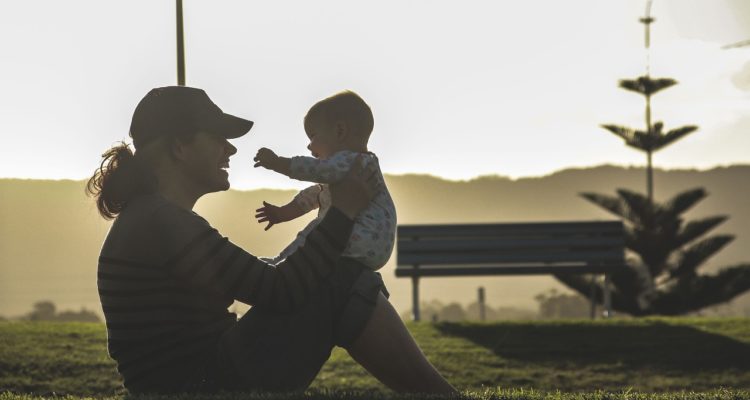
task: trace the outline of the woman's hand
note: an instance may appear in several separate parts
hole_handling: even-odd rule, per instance
[[[341,181],[329,185],[332,201],[332,206],[337,208],[350,218],[353,219],[363,210],[367,207],[370,202],[381,189],[374,163],[368,163],[365,167],[363,155],[359,155],[354,161],[349,171]]]

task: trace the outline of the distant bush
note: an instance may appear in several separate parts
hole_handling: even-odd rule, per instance
[[[444,304],[438,300],[433,300],[429,302],[421,303],[420,310],[422,317],[425,321],[442,322],[480,321],[480,307],[478,302],[470,303],[465,309],[461,304],[454,302],[448,304]],[[531,310],[511,307],[503,307],[493,308],[485,303],[485,320],[490,321],[513,320],[530,320],[537,319],[537,314]],[[412,310],[402,313],[401,317],[406,320],[412,320]]]
[[[539,318],[544,319],[573,318],[586,318],[590,316],[590,305],[587,299],[577,294],[566,294],[560,293],[555,289],[550,289],[549,291],[541,293],[534,297],[539,306]]]
[[[48,321],[71,322],[101,322],[101,320],[97,314],[82,307],[80,311],[74,311],[66,310],[58,313],[55,304],[50,301],[39,301],[33,305],[33,310],[21,317],[22,320],[35,321]]]

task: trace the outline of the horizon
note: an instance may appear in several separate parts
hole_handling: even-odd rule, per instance
[[[646,166],[636,165],[623,165],[611,163],[606,163],[590,166],[570,166],[555,170],[544,174],[514,177],[497,173],[493,174],[479,175],[463,179],[454,179],[433,174],[416,172],[396,173],[383,173],[387,177],[408,177],[412,176],[425,177],[456,183],[465,182],[470,182],[488,178],[508,180],[514,182],[526,179],[537,179],[544,178],[569,171],[573,171],[590,170],[610,167],[628,170],[633,169],[646,169]],[[719,164],[705,168],[695,167],[680,167],[672,168],[654,167],[653,170],[663,172],[707,172],[719,169],[723,169],[737,167],[750,167],[750,162],[746,163]],[[288,180],[289,186],[272,187],[268,186],[244,186],[236,187],[233,185],[227,190],[243,191],[266,190],[297,190],[298,181]],[[8,177],[0,177],[0,180],[49,181],[55,182],[60,181],[84,182],[90,177],[76,178],[30,178]]]

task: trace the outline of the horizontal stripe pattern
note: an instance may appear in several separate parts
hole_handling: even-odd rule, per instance
[[[163,390],[164,386],[185,378],[185,372],[206,356],[215,346],[222,333],[236,322],[236,316],[226,310],[234,299],[280,312],[289,312],[301,306],[331,272],[335,262],[344,250],[353,222],[337,210],[333,209],[308,237],[306,244],[277,266],[267,264],[233,244],[206,223],[191,225],[201,227],[170,258],[167,253],[162,262],[144,263],[122,255],[127,246],[111,246],[119,250],[107,254],[106,242],[99,260],[98,289],[107,325],[109,354],[116,360],[126,387],[133,391]],[[157,237],[151,241],[141,241],[140,248],[146,243],[154,249],[133,249],[140,254],[158,254],[161,240]],[[117,232],[117,220],[106,241],[130,241],[131,232]],[[161,230],[169,235],[171,228],[186,236],[179,222]],[[166,238],[163,252],[175,251],[168,248],[172,238]],[[185,218],[201,218],[194,214],[184,213]],[[124,226],[133,227],[132,220]]]

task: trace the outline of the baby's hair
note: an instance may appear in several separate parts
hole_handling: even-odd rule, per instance
[[[306,128],[311,121],[320,121],[326,124],[332,124],[338,121],[344,121],[347,125],[353,134],[363,139],[366,143],[373,129],[374,124],[374,120],[371,109],[360,96],[349,90],[345,90],[322,100],[312,106],[305,117],[304,122]]]

